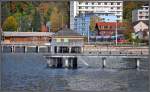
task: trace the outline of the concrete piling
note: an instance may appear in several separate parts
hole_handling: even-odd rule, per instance
[[[47,61],[48,66],[52,68],[66,68],[73,69],[77,69],[77,65],[78,67],[77,62],[77,57],[68,57],[70,58],[66,57],[50,57],[52,58],[48,58]]]
[[[106,58],[102,58],[102,68],[105,68],[106,66]]]
[[[69,65],[68,58],[65,58],[65,67],[66,69]]]
[[[140,59],[137,58],[136,61],[136,68],[139,69],[140,67]]]

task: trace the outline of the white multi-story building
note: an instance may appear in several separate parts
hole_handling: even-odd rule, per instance
[[[123,17],[123,2],[122,0],[112,1],[114,0],[110,1],[111,0],[101,1],[102,0],[96,1],[93,0],[89,1],[79,1],[73,0],[71,1],[70,2],[70,28],[73,29],[74,29],[74,20],[75,16],[78,16],[80,14],[90,14],[88,13],[103,15],[111,15],[109,14],[113,15],[112,14],[116,16],[117,16],[117,20],[122,21]]]
[[[144,7],[143,5],[141,9],[136,9],[132,11],[132,22],[145,20],[149,20],[149,6],[148,5],[144,5]]]

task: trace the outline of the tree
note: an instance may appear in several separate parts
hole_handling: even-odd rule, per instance
[[[139,2],[131,1],[128,1],[124,2],[123,12],[124,10],[123,15],[124,19],[126,19],[130,21],[131,21],[132,17],[132,10],[140,8],[141,6],[145,4],[145,2]]]
[[[129,22],[123,22],[127,24],[123,26],[126,28],[126,31],[124,31],[125,38],[129,40],[131,43],[133,41],[132,36],[133,31],[134,32],[131,22],[127,21]]]
[[[51,27],[53,32],[57,32],[59,30],[60,26],[60,18],[62,17],[60,13],[61,12],[59,12],[57,7],[54,7],[50,17],[51,23]]]
[[[97,16],[92,16],[90,19],[90,31],[94,31],[96,22],[102,21],[101,20],[101,18]]]
[[[0,5],[2,5],[1,8],[2,8],[1,11],[1,16],[3,16],[1,22],[2,20],[2,24],[6,18],[11,15],[9,6],[7,2],[4,2]]]
[[[125,26],[127,29],[128,30],[124,31],[124,34],[126,38],[127,39],[131,42],[135,40],[133,39],[132,38],[132,33],[134,32],[132,24],[132,12],[134,9],[138,9],[139,8],[143,5],[147,3],[148,2],[141,2],[143,1],[138,2],[132,1],[125,1],[124,3],[123,12],[124,10],[123,14],[123,18],[127,21],[127,25]]]
[[[35,9],[35,14],[34,12],[32,24],[33,30],[35,32],[40,32],[41,25],[41,21],[39,11],[38,13],[37,9]]]
[[[14,16],[11,16],[7,17],[7,18],[4,22],[2,27],[4,31],[17,31],[18,24]]]

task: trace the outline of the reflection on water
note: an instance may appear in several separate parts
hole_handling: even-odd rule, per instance
[[[121,91],[130,92],[148,92],[148,71],[146,70],[121,70],[111,69],[85,68],[83,67],[76,70],[60,69],[55,69],[47,68],[45,59],[42,56],[38,55],[14,55],[8,54],[10,55],[3,55],[2,70],[2,89],[5,90],[11,90],[15,91],[20,90],[40,92],[52,92],[56,90],[86,90],[93,91],[91,90],[98,91],[107,91],[105,92],[114,91],[118,91],[123,92]]]

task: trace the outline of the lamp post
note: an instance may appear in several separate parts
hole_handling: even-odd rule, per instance
[[[115,34],[116,38],[115,36],[116,40],[115,38],[116,47],[117,45],[117,40],[118,36],[117,38],[118,34],[117,27],[117,23],[118,23],[116,19],[116,29]]]

